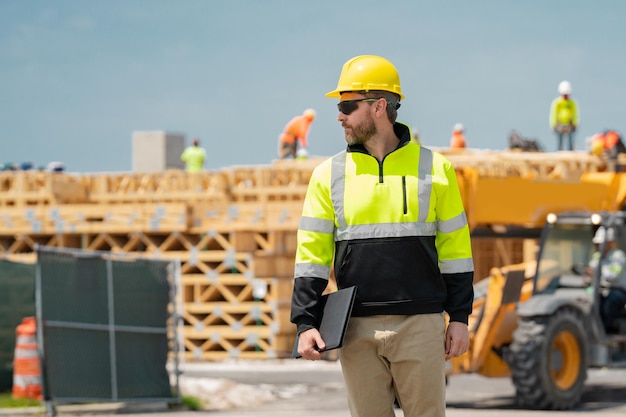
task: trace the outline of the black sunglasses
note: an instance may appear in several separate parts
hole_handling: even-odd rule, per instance
[[[355,111],[358,107],[358,102],[375,102],[381,98],[365,98],[363,99],[347,100],[339,102],[337,105],[339,111],[344,114],[348,115]]]

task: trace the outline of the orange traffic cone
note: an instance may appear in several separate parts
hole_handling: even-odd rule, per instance
[[[13,384],[12,395],[14,399],[29,399],[42,400],[42,381],[41,370],[38,353],[36,335],[36,322],[34,317],[26,317],[16,329],[17,333],[17,338],[14,356],[14,361]]]

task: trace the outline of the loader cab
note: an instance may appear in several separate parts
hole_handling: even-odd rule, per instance
[[[542,234],[533,286],[533,297],[539,295],[550,296],[544,300],[543,307],[548,314],[554,309],[567,305],[579,309],[587,319],[595,339],[599,341],[606,340],[607,336],[600,318],[600,308],[608,290],[602,283],[601,263],[593,270],[589,270],[588,266],[594,253],[599,251],[604,258],[606,242],[593,243],[593,237],[600,227],[612,228],[616,231],[618,247],[626,252],[626,235],[624,228],[626,212],[606,213],[584,213],[562,213],[558,215],[549,215]],[[611,333],[616,333],[626,340],[626,305],[621,313],[616,317],[617,331],[611,329]]]
[[[604,330],[599,309],[601,299],[600,276],[601,266],[592,271],[584,271],[594,252],[605,247],[602,242],[597,249],[593,242],[593,237],[600,226],[624,228],[625,212],[612,213],[563,213],[549,215],[543,230],[536,262],[532,296],[526,300],[517,304],[517,326],[512,335],[512,343],[504,349],[504,358],[509,367],[516,390],[516,400],[520,406],[537,409],[564,410],[576,407],[580,402],[584,389],[588,368],[615,367],[626,367],[626,333],[609,334]],[[623,249],[623,232],[619,245]]]
[[[597,247],[591,242],[594,235],[599,226],[600,219],[586,214],[570,214],[568,215],[549,215],[541,237],[540,248],[538,253],[533,294],[551,293],[562,287],[577,287],[581,288],[585,286],[584,268],[589,262]]]

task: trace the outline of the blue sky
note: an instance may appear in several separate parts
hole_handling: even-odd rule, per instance
[[[37,166],[61,160],[71,172],[129,171],[132,167],[132,131],[157,130],[184,134],[189,142],[196,135],[208,151],[207,169],[237,165],[268,164],[276,158],[277,138],[287,120],[311,106],[319,112],[309,136],[311,155],[332,155],[346,146],[337,118],[336,101],[323,96],[335,87],[343,62],[356,55],[373,54],[387,57],[398,69],[406,98],[399,112],[399,120],[418,128],[426,145],[447,147],[452,126],[457,122],[465,124],[469,148],[506,149],[509,132],[516,128],[523,136],[538,139],[548,152],[556,150],[556,142],[548,124],[548,111],[560,80],[569,79],[582,116],[576,148],[584,148],[584,138],[607,127],[625,131],[626,54],[626,1],[536,0],[344,1],[248,0],[1,0],[0,9],[0,162],[30,162]]]

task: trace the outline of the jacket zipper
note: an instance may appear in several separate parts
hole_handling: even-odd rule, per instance
[[[408,210],[407,199],[406,180],[406,176],[402,176],[402,181],[403,201],[403,205],[404,215],[406,215]]]

